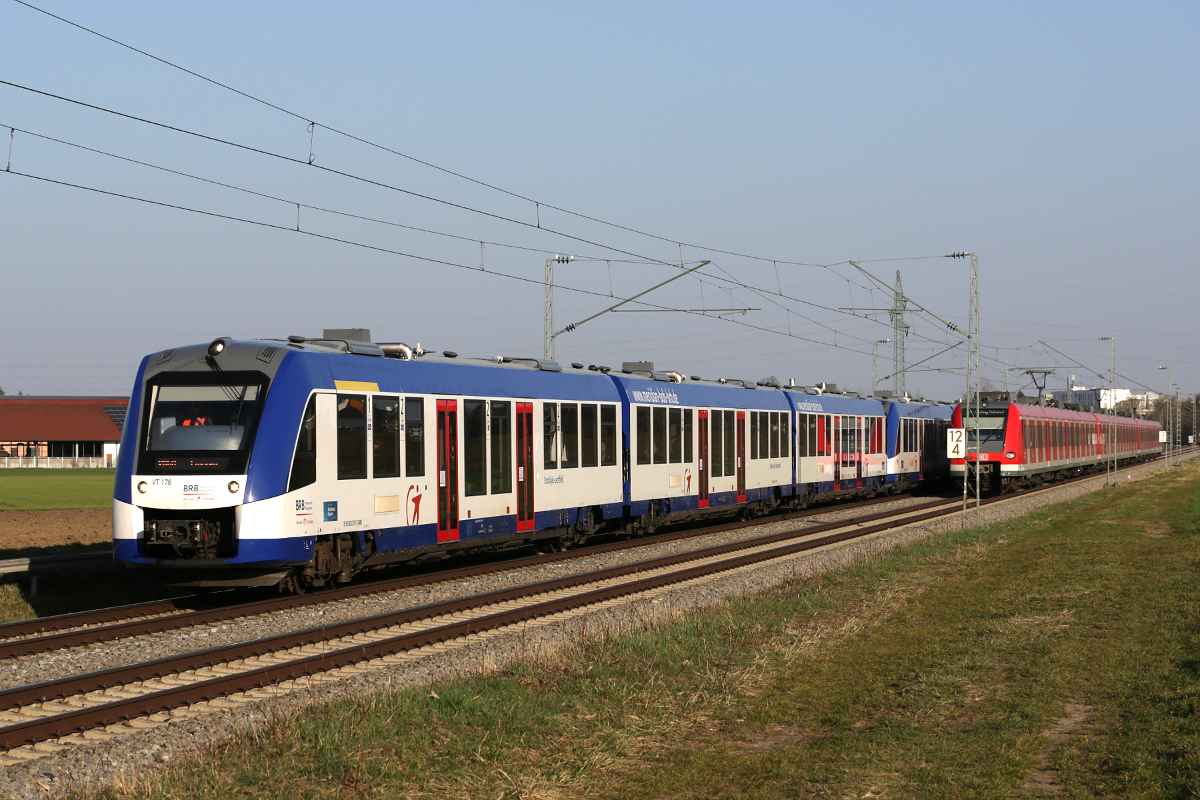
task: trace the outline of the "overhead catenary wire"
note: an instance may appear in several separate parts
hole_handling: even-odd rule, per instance
[[[151,199],[16,171],[10,171],[5,174],[108,196],[260,227],[297,234],[386,254],[398,256],[479,273],[478,268],[460,263],[410,253],[347,239],[304,230],[297,231],[290,227]],[[860,354],[866,354],[853,348],[792,334],[787,334],[740,320],[705,313],[675,309],[639,299],[640,304],[691,315],[720,320],[732,324],[763,331],[827,347],[833,347]],[[542,286],[544,281],[508,273],[489,270],[488,274],[515,281]],[[605,293],[564,285],[559,287],[565,290],[598,297],[609,298]]]
[[[106,157],[227,189],[296,207],[376,224],[404,229],[461,241],[543,254],[551,250],[488,240],[420,227],[302,202],[255,190],[115,153],[25,129],[0,124],[0,127],[9,127],[26,135]],[[577,261],[616,261],[620,263],[661,264],[659,260],[604,259],[586,254],[573,257]]]
[[[418,227],[293,200],[159,165],[25,129],[12,128],[27,135],[66,146],[148,168],[297,207],[297,222],[294,230],[300,231],[299,209],[303,208],[353,219],[435,235],[472,243],[491,244],[496,246],[545,254],[546,249],[485,240]],[[776,293],[780,298],[823,310],[858,317],[862,316],[825,305],[756,287],[736,278],[724,268],[718,267],[725,276],[704,274],[711,278],[750,291],[789,312],[787,308],[765,296]],[[602,259],[606,262],[660,264],[687,269],[684,262],[680,251],[681,261],[677,264],[649,258],[636,260],[616,259]],[[798,312],[794,312],[803,319],[837,333],[833,328]],[[600,261],[598,257],[584,256],[581,260]],[[866,343],[866,339],[851,336],[851,338]],[[837,266],[839,262],[826,266]]]
[[[579,242],[633,257],[644,263],[654,263],[678,268],[678,264],[569,234],[565,232],[520,220],[418,192],[351,173],[315,164],[283,154],[183,128],[8,81],[0,80],[0,84],[121,118],[244,151],[298,165],[307,165],[337,176],[483,216],[503,222],[549,233]],[[845,262],[821,265],[781,260],[777,263],[818,267],[828,269]],[[788,299],[830,310],[836,310],[796,298]],[[478,237],[461,237],[469,241],[478,241]],[[700,247],[708,252],[724,252]],[[721,280],[727,280],[716,276],[708,276]],[[747,286],[739,281],[738,285]]]
[[[532,227],[541,228],[540,209],[544,207],[593,222],[660,241],[721,254],[761,261],[769,261],[793,265],[820,267],[824,265],[758,256],[693,244],[616,223],[539,200],[447,168],[316,120],[312,117],[293,111],[146,51],[22,0],[13,0],[18,4],[145,57],[282,113],[305,123],[307,132],[312,135],[316,126],[365,145],[534,205],[537,223]],[[310,159],[308,163],[313,163],[311,148],[312,140],[310,135]]]

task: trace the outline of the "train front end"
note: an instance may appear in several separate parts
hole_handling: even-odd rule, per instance
[[[966,464],[978,465],[980,490],[984,492],[1000,491],[1004,483],[1004,473],[1009,472],[1019,464],[1021,454],[1019,414],[1005,392],[983,392],[978,403],[961,403],[954,409],[951,419],[951,428],[965,428],[965,457],[950,458],[950,475],[960,488],[965,472],[974,481],[974,465],[969,473],[966,469]]]
[[[262,489],[281,483],[265,473],[281,469],[286,482],[288,463],[260,457],[250,466],[257,440],[287,438],[286,447],[291,450],[296,433],[260,429],[275,375],[289,354],[286,345],[218,339],[210,344],[185,347],[153,354],[142,361],[131,399],[116,470],[113,506],[113,557],[128,566],[155,570],[165,583],[192,586],[274,585],[311,556],[303,538],[289,537],[277,522],[283,515],[255,512],[255,507],[277,501]]]

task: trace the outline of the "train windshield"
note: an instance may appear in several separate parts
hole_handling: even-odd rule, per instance
[[[978,430],[979,452],[1001,452],[1004,447],[1006,419],[1006,413],[1001,409],[981,409],[981,416],[976,419],[970,416],[964,421],[967,431],[968,444],[973,448],[976,440],[976,427]]]
[[[243,472],[266,389],[265,381],[258,376],[239,379],[231,374],[219,374],[191,376],[172,374],[170,383],[157,383],[147,387],[146,425],[143,431],[140,472]]]

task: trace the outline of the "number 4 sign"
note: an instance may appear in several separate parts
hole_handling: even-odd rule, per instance
[[[955,459],[965,458],[965,428],[950,428],[948,431],[947,450],[948,458]]]

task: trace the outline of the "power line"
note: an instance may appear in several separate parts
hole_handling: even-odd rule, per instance
[[[310,127],[310,132],[317,127],[391,154],[534,205],[539,213],[539,222],[535,227],[540,228],[540,211],[542,207],[621,230],[679,246],[685,246],[710,252],[762,261],[770,261],[792,265],[819,267],[823,265],[777,259],[773,259],[687,243],[598,218],[538,200],[435,164],[326,124],[317,122],[311,117],[303,115],[211,78],[50,12],[23,0],[13,0],[21,5],[167,66],[307,123]]]
[[[202,215],[233,222],[237,222],[274,230],[298,234],[332,242],[455,268],[477,273],[482,271],[487,274],[520,282],[542,286],[542,281],[517,275],[491,270],[484,271],[479,268],[458,263],[414,254],[352,240],[255,220],[155,200],[10,170],[0,173],[94,193]],[[843,346],[793,334],[781,332],[728,317],[716,317],[707,313],[676,309],[640,300],[639,304],[710,319],[718,319],[724,322],[816,344],[826,347],[831,347],[865,355],[862,351]],[[611,299],[609,295],[600,292],[569,286],[558,287],[582,294]]]
[[[64,102],[177,133],[297,165],[309,166],[327,173],[348,179],[483,216],[499,221],[549,233],[614,252],[669,266],[679,266],[672,262],[654,258],[575,236],[571,234],[469,206],[418,192],[358,175],[249,145],[244,144],[156,121],[0,79],[0,84]]]
[[[20,132],[26,135],[122,161],[258,197],[279,202],[289,207],[296,207],[329,214],[463,241],[544,254],[550,251],[545,248],[537,248],[493,241],[439,231],[300,202],[182,171],[106,151],[10,125],[0,123],[0,127],[9,127],[11,131]],[[605,259],[593,256],[574,256],[575,261],[616,261],[620,263],[655,264],[663,263],[658,261],[615,259]]]
[[[287,206],[318,211],[368,222],[407,229],[473,243],[489,244],[502,247],[540,253],[549,252],[543,249],[490,241],[413,226],[305,203],[211,179],[62,139],[24,129],[6,125],[11,130],[48,141],[156,170],[278,202]],[[856,314],[769,290],[756,287],[739,280],[726,270],[718,266],[725,276],[700,273],[712,279],[728,283],[752,292],[786,310],[785,306],[770,300],[766,295],[772,294],[791,301],[834,313],[846,313],[850,316],[861,317]],[[649,263],[680,267],[684,262],[678,264],[656,260],[642,260],[636,261],[618,260],[618,263]],[[803,319],[826,329],[835,334],[840,332],[824,323],[793,311]],[[583,260],[610,261],[616,259],[602,259],[584,256]],[[865,343],[866,339],[850,336],[850,338]],[[835,263],[823,266],[829,268],[839,265]],[[286,156],[279,157],[295,161]],[[295,229],[299,231],[299,220]]]

